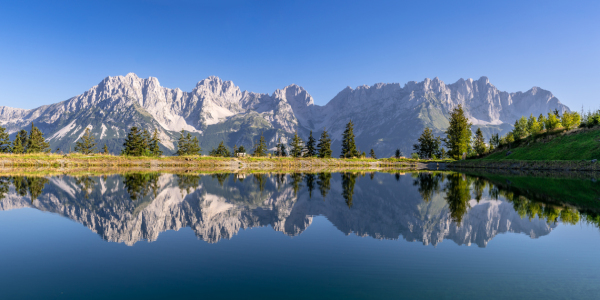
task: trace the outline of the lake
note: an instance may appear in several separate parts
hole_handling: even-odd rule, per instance
[[[197,175],[190,172],[181,174],[147,173],[91,176],[6,176],[0,178],[0,290],[3,299],[433,299],[598,299],[600,291],[600,184],[592,174],[542,175],[502,173],[413,172],[403,173],[348,172],[344,173],[233,174],[227,173]]]

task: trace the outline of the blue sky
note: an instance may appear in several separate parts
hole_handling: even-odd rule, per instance
[[[293,83],[303,86],[314,98],[317,104],[325,104],[346,86],[370,85],[380,82],[405,82],[437,77],[449,84],[461,78],[487,76],[499,89],[510,92],[525,91],[535,85],[548,90],[573,109],[580,110],[581,106],[599,108],[600,100],[597,90],[600,77],[600,1],[282,1],[32,1],[10,1],[0,0],[0,105],[27,108],[58,102],[82,93],[106,77],[134,72],[141,77],[156,76],[163,86],[191,91],[197,82],[211,75],[231,80],[243,90],[268,93]]]

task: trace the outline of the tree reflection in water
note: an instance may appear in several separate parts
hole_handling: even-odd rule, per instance
[[[413,185],[418,187],[418,190],[422,198],[426,202],[430,202],[433,196],[441,191],[440,184],[443,180],[443,175],[439,172],[421,172],[417,173],[414,173],[415,181],[414,179]]]
[[[40,196],[45,185],[50,181],[43,177],[34,177],[14,176],[13,179],[13,184],[18,195],[21,196],[27,196],[28,191],[32,202]]]
[[[309,198],[312,198],[312,191],[314,190],[315,186],[315,175],[311,173],[307,173],[304,177],[308,191],[309,191]]]
[[[140,200],[149,195],[149,192],[152,192],[153,199],[154,197],[155,199],[161,187],[158,182],[159,176],[160,178],[160,173],[131,173],[123,175],[123,182],[130,197],[132,201]]]
[[[186,194],[188,194],[200,185],[200,182],[201,176],[199,175],[176,174],[177,181],[178,187],[183,195],[184,190]]]
[[[351,208],[353,204],[353,196],[356,179],[358,175],[357,173],[344,172],[343,174],[342,172],[342,195],[344,198],[348,207]]]
[[[80,176],[75,178],[76,183],[81,189],[84,193],[84,197],[88,200],[90,194],[93,190],[96,183],[92,177],[90,176]]]
[[[330,182],[332,177],[331,173],[330,173],[323,172],[318,174],[318,175],[317,185],[319,186],[319,190],[323,199],[325,199],[331,187]]]

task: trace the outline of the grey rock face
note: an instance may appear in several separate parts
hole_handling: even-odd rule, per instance
[[[143,79],[131,73],[124,76],[108,77],[85,93],[58,103],[29,110],[5,107],[0,107],[0,123],[13,135],[33,122],[42,130],[53,148],[68,149],[89,127],[101,145],[107,144],[112,152],[118,152],[129,128],[133,126],[159,130],[163,149],[167,153],[175,151],[175,142],[181,129],[198,135],[205,153],[224,139],[231,148],[235,144],[250,148],[262,132],[272,148],[281,136],[285,142],[297,130],[304,139],[311,130],[317,136],[325,127],[330,133],[336,154],[344,127],[349,120],[354,121],[357,145],[363,149],[374,148],[381,157],[391,155],[396,148],[401,148],[404,153],[409,153],[412,145],[426,125],[440,135],[448,125],[449,111],[461,103],[475,127],[481,127],[487,137],[496,132],[503,133],[510,129],[515,120],[523,115],[546,113],[554,109],[564,112],[570,110],[548,91],[535,87],[526,92],[511,93],[499,91],[487,78],[461,80],[448,85],[437,78],[416,82],[409,82],[402,86],[396,83],[346,88],[324,106],[315,105],[313,99],[306,90],[294,84],[276,91],[271,95],[242,91],[231,82],[212,76],[199,82],[191,92],[162,87],[156,78]]]

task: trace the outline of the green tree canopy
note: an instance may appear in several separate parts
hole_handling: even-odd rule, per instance
[[[331,140],[329,137],[328,133],[325,129],[322,133],[317,145],[318,153],[318,157],[321,158],[331,158],[332,153],[331,146]]]
[[[355,140],[355,136],[353,132],[353,124],[351,120],[350,120],[347,125],[342,137],[342,152],[340,157],[343,158],[359,157],[360,155],[356,147]]]
[[[74,151],[84,154],[91,154],[96,152],[96,145],[95,138],[92,134],[89,128],[86,128],[84,133],[79,140],[77,140]]]
[[[131,127],[123,145],[124,149],[122,151],[122,155],[133,156],[143,156],[147,149],[145,147],[146,144],[143,137],[142,133],[139,128],[134,126],[135,127]]]
[[[31,123],[31,130],[27,139],[27,150],[26,148],[27,153],[49,152],[50,148],[49,143],[46,142],[41,131]]]
[[[421,135],[418,139],[416,144],[413,145],[413,150],[418,154],[421,159],[427,159],[440,156],[441,148],[441,137],[434,137],[432,130],[428,127],[426,127]]]
[[[487,149],[483,135],[483,134],[480,128],[478,128],[475,135],[475,138],[473,147],[477,154],[479,155],[483,155],[487,150]]]
[[[255,148],[253,152],[253,156],[259,157],[266,156],[268,151],[265,139],[264,140],[264,136],[261,132],[261,135],[259,141],[255,146]]]
[[[295,157],[300,157],[302,153],[302,151],[304,147],[304,143],[300,137],[299,137],[297,131],[296,133],[295,131],[294,136],[290,142],[289,147],[290,145],[290,156]]]
[[[460,159],[463,153],[468,153],[471,142],[471,124],[468,120],[463,109],[462,105],[459,105],[451,111],[450,123],[445,133],[446,137],[443,142],[448,150],[448,155],[452,158],[457,160]]]
[[[5,128],[0,126],[0,153],[10,153],[12,150],[11,144],[12,144],[9,138],[9,136]]]
[[[310,131],[309,137],[307,141],[305,149],[306,149],[305,157],[313,157],[317,155],[316,142],[317,141],[313,138],[312,131]]]
[[[225,145],[224,146],[224,141],[221,141],[217,148],[210,151],[210,156],[221,157],[228,157],[231,155],[229,151]]]
[[[158,136],[158,130],[155,128],[149,143],[150,156],[159,157],[163,154],[162,150],[160,150],[160,140]]]
[[[370,154],[369,154],[371,158],[376,159],[377,159],[377,158],[373,149],[371,149],[370,152]]]

